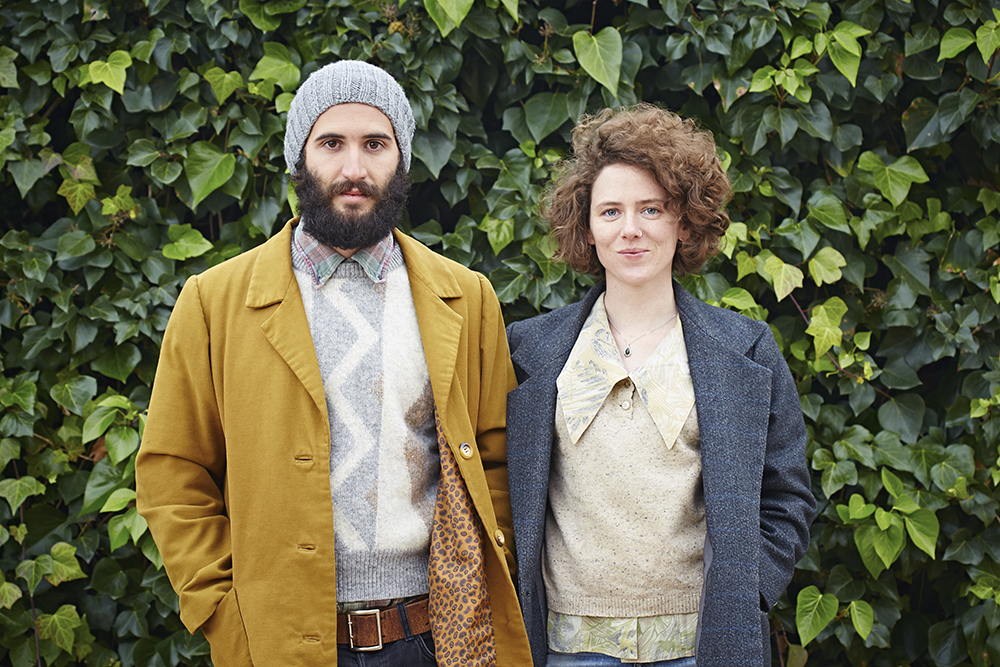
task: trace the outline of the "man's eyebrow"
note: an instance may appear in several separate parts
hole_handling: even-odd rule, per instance
[[[327,132],[315,137],[314,141],[321,142],[330,139],[344,139],[346,135],[332,132]],[[380,132],[365,134],[362,138],[366,140],[371,139],[393,140],[393,136]]]

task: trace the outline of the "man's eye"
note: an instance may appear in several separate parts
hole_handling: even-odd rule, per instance
[[[368,142],[368,148],[371,150],[377,150],[383,147],[381,142],[372,140]]]

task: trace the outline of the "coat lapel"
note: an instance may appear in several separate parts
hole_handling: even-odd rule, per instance
[[[761,334],[751,321],[730,318],[701,302],[675,283],[675,298],[682,322],[695,397],[701,442],[704,488],[709,532],[728,519],[724,516],[730,508],[719,500],[731,499],[737,494],[759,498],[769,414],[771,371],[748,358],[747,354]]]
[[[507,416],[508,467],[513,518],[519,541],[517,548],[519,556],[540,553],[546,506],[558,376],[595,301],[604,291],[603,283],[592,289],[581,302],[549,314],[527,326],[521,334],[514,324],[511,337],[516,346],[511,358],[520,384],[508,394]],[[531,566],[536,560],[528,559],[522,565],[522,574],[532,578]]]
[[[456,279],[451,273],[429,265],[419,244],[401,233],[395,231],[395,237],[401,248],[406,265],[435,403],[442,423],[451,423],[449,416],[449,399],[454,379],[458,352],[461,346],[463,318],[449,306],[447,300],[462,297],[462,292]]]
[[[307,391],[322,414],[326,416],[326,400],[318,363],[302,299],[291,264],[291,235],[298,218],[288,222],[281,231],[262,245],[253,266],[245,304],[248,308],[273,310],[261,326],[264,336],[293,372]]]

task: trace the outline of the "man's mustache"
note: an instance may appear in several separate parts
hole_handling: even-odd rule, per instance
[[[352,181],[345,179],[334,183],[330,185],[327,192],[331,198],[355,190],[365,196],[377,199],[381,198],[382,192],[379,188],[367,181]]]

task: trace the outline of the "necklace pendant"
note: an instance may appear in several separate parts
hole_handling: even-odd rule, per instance
[[[624,356],[626,357],[630,357],[631,353],[630,347],[627,346],[624,351]]]

